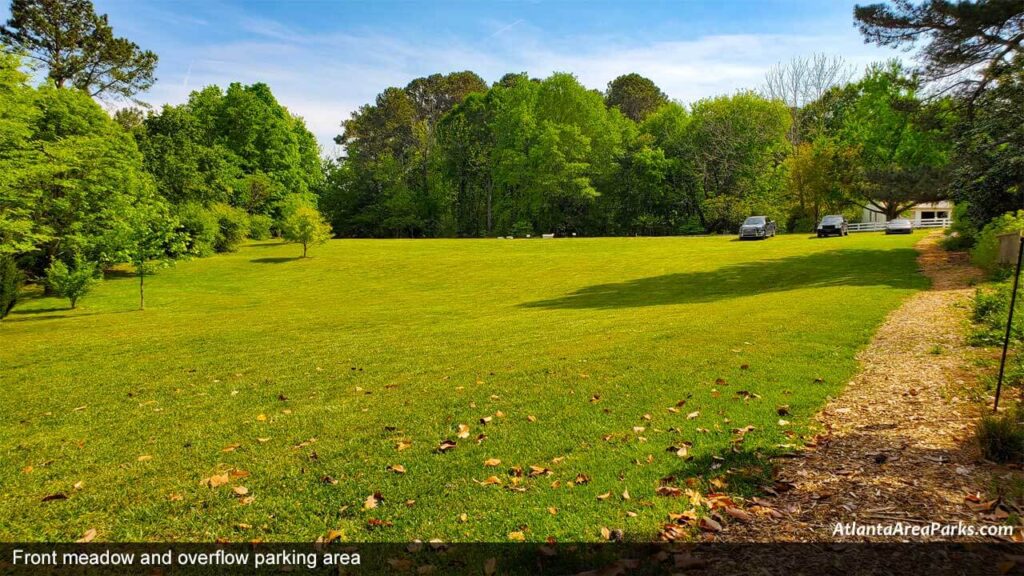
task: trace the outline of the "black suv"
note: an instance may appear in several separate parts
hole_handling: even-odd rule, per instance
[[[746,219],[741,226],[739,232],[739,239],[764,239],[775,236],[776,232],[776,223],[765,216],[751,216]]]
[[[848,236],[848,224],[844,217],[840,215],[826,215],[821,221],[817,227],[817,236],[820,238],[833,235],[844,236]]]

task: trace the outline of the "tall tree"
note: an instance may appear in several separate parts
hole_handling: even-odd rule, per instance
[[[153,85],[157,58],[155,53],[143,50],[134,43],[124,38],[115,37],[106,15],[98,15],[90,0],[11,0],[11,16],[5,25],[0,27],[0,40],[45,65],[50,78],[58,88],[69,86],[84,90],[92,96],[129,98]]]
[[[635,73],[622,75],[609,82],[605,95],[606,105],[610,107],[618,107],[625,116],[636,122],[640,122],[664,104],[668,102],[668,98],[652,80]]]
[[[1024,4],[1019,0],[929,0],[916,5],[909,0],[893,0],[892,4],[880,3],[854,7],[854,17],[866,41],[885,46],[910,48],[922,42],[921,55],[924,61],[923,78],[928,81],[946,81],[965,92],[969,101],[973,101],[1010,66],[1014,58],[1024,50]]]
[[[951,150],[950,127],[955,118],[946,99],[925,104],[917,95],[919,82],[907,74],[897,61],[869,67],[863,79],[846,90],[853,98],[840,99],[841,105],[832,110],[839,122],[836,136],[838,144],[850,152],[850,163],[842,179],[850,200],[858,205],[882,214],[890,220],[918,203],[940,200],[948,197],[948,161]]]

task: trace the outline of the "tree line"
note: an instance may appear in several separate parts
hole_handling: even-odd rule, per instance
[[[131,263],[139,276],[141,306],[145,275],[178,258],[235,250],[244,239],[278,236],[307,245],[337,237],[477,237],[543,235],[657,235],[731,232],[745,216],[763,213],[790,231],[808,231],[825,213],[856,215],[866,208],[893,218],[918,202],[954,197],[964,238],[1024,200],[1022,41],[1024,10],[1012,1],[895,3],[857,7],[853,15],[866,41],[893,47],[919,43],[922,65],[911,69],[896,61],[875,63],[858,75],[840,59],[816,55],[776,66],[759,89],[707,98],[688,105],[673,101],[651,80],[634,73],[613,79],[603,92],[584,87],[571,73],[557,73],[542,79],[511,72],[490,85],[472,71],[430,75],[384,91],[341,123],[341,155],[326,159],[304,122],[280,104],[267,84],[212,86],[193,92],[186,103],[154,109],[129,105],[110,115],[99,102],[119,100],[126,105],[155,82],[156,55],[117,35],[88,0],[11,0],[11,18],[0,32],[0,315],[11,308],[10,290],[26,277],[75,302],[104,268]],[[45,69],[48,81],[33,85],[30,70]]]

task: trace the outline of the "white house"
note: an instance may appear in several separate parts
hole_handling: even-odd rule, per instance
[[[936,202],[919,204],[906,211],[907,217],[913,221],[916,227],[924,221],[932,221],[936,219],[946,219],[950,218],[954,203],[944,200]],[[864,208],[862,216],[862,222],[867,223],[884,223],[886,219],[884,214]]]

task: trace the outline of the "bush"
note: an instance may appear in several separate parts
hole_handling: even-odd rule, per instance
[[[990,346],[1002,344],[1009,308],[1012,286],[1008,280],[1000,283],[991,284],[976,291],[973,303],[973,319],[975,327],[970,339],[972,344],[980,346]],[[1024,340],[1024,316],[1018,304],[1015,314],[1014,323],[1011,329],[1011,339],[1019,342]],[[1024,301],[1024,297],[1019,294],[1018,302]]]
[[[987,459],[1000,463],[1024,461],[1024,412],[1019,405],[1003,414],[989,415],[982,418],[978,425],[976,436],[983,454]]]
[[[246,237],[249,231],[249,217],[245,211],[228,205],[219,203],[211,206],[210,210],[217,220],[218,224],[218,229],[213,248],[219,253],[236,251]]]
[[[8,255],[0,256],[0,319],[6,317],[11,311],[17,303],[20,292],[20,287],[24,280],[24,276],[18,268],[13,257]]]
[[[967,215],[969,204],[965,202],[956,205],[953,210],[952,215],[952,223],[941,243],[943,248],[950,251],[966,251],[974,247],[977,241],[978,231]]]
[[[532,225],[526,221],[520,220],[513,225],[510,231],[510,235],[519,238],[523,238],[534,233]]]
[[[178,207],[178,217],[181,224],[181,230],[188,235],[186,252],[191,255],[198,256],[207,256],[213,254],[215,250],[215,245],[220,227],[218,217],[209,210],[196,203],[188,203]]]
[[[265,240],[271,238],[271,231],[274,224],[273,219],[269,216],[261,214],[256,214],[249,217],[249,237],[254,240]]]
[[[996,272],[1000,267],[997,262],[998,254],[998,235],[1009,232],[1018,231],[1024,231],[1024,210],[1013,213],[1007,213],[993,220],[982,229],[976,238],[976,242],[971,252],[972,261],[978,266],[992,273]]]
[[[69,299],[72,309],[76,308],[78,300],[86,295],[95,283],[97,274],[97,267],[95,263],[85,262],[76,257],[73,267],[69,267],[62,261],[56,260],[47,268],[46,282],[53,291],[55,295]]]

